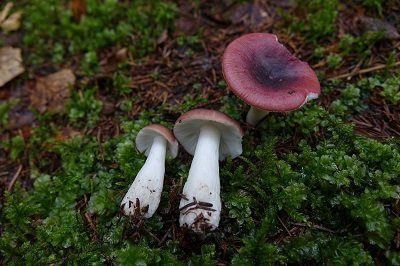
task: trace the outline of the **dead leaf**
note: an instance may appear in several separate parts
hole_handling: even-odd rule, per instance
[[[6,83],[11,80],[25,71],[24,67],[22,63],[21,49],[17,48],[9,47],[2,47],[4,48],[0,48],[0,87],[1,87]]]
[[[298,3],[294,0],[269,0],[269,3],[275,5],[284,9],[292,9],[296,7]]]
[[[8,128],[11,129],[18,129],[27,126],[31,126],[35,119],[34,115],[31,111],[27,110],[13,110],[9,112],[9,121]]]
[[[168,32],[165,28],[159,36],[156,43],[158,44],[156,45],[159,45],[165,42],[168,38]]]
[[[72,12],[72,14],[75,20],[79,22],[82,16],[86,14],[87,12],[87,8],[86,1],[84,0],[71,0],[70,3],[70,8]]]
[[[199,29],[200,23],[200,21],[196,18],[195,17],[183,14],[182,13],[176,21],[175,22],[175,26],[177,34],[192,35],[196,34]]]
[[[363,16],[362,16],[358,18],[358,20],[364,32],[384,32],[383,38],[390,40],[395,40],[400,39],[400,35],[395,27],[389,23],[385,21],[380,19]]]
[[[243,23],[247,26],[256,29],[256,27],[266,21],[268,17],[268,15],[265,10],[264,10],[259,6],[257,4],[249,3],[244,3],[236,6],[231,10],[227,12],[227,15],[232,23],[236,24]]]
[[[126,60],[128,56],[128,49],[126,48],[122,48],[118,50],[115,54],[116,59],[121,62],[122,62]]]
[[[15,12],[9,16],[10,11],[13,7],[13,2],[8,2],[0,13],[0,26],[3,30],[8,32],[13,31],[15,31],[19,29],[21,25],[22,11],[19,11]]]
[[[8,18],[1,23],[1,27],[5,32],[15,31],[19,29],[21,25],[22,11],[17,11],[9,16]]]
[[[0,14],[0,24],[6,19],[9,13],[13,6],[13,3],[12,2],[8,2],[3,9]]]
[[[57,113],[63,112],[65,103],[70,97],[70,87],[74,86],[76,79],[74,73],[69,69],[64,69],[60,71],[49,75],[45,77],[37,78],[35,88],[31,91],[30,96],[31,104],[38,109],[42,113],[46,111]]]
[[[64,128],[63,127],[62,131],[58,132],[56,136],[55,137],[56,140],[60,141],[65,142],[70,139],[80,136],[81,136],[81,133],[78,131],[68,126]]]

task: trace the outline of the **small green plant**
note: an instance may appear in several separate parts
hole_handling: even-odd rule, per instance
[[[365,33],[359,37],[355,37],[348,34],[343,35],[339,43],[339,48],[341,51],[343,55],[347,55],[354,54],[362,56],[360,57],[364,57],[369,56],[371,52],[370,48],[377,42],[382,39],[383,35],[383,32],[368,32],[366,33]]]
[[[9,142],[0,142],[0,147],[7,149],[10,153],[10,159],[14,161],[18,159],[24,151],[25,149],[25,143],[23,138],[21,135],[17,135],[13,137],[12,137]]]
[[[246,108],[243,102],[238,97],[234,97],[224,96],[221,101],[222,105],[220,109],[220,111],[239,121],[242,119],[242,111],[245,107]]]
[[[95,62],[94,56],[101,48],[117,44],[127,47],[137,55],[142,56],[153,50],[155,41],[162,31],[171,26],[176,13],[176,6],[170,2],[154,1],[150,3],[141,0],[131,4],[127,1],[106,0],[100,3],[94,0],[87,0],[87,12],[78,24],[72,19],[72,15],[64,3],[56,0],[45,1],[33,0],[30,4],[25,6],[25,13],[23,26],[26,32],[23,43],[36,51],[30,55],[30,62],[34,64],[40,63],[49,58],[60,64],[66,55],[85,53],[84,69],[88,72],[87,68]],[[45,40],[58,40],[57,42],[47,41]]]
[[[96,88],[89,88],[87,89],[73,92],[72,96],[67,105],[68,115],[69,118],[72,123],[81,123],[85,121],[84,125],[88,127],[93,127],[98,120],[99,116],[102,106],[102,102],[95,99]]]
[[[339,99],[335,100],[331,103],[331,110],[336,114],[342,116],[360,112],[364,107],[365,109],[365,105],[363,105],[361,101],[361,97],[360,88],[357,87],[353,85],[349,85],[344,89],[342,90]]]
[[[193,56],[195,50],[198,50],[201,46],[201,39],[199,35],[185,36],[187,35],[182,35],[176,38],[178,39],[176,39],[178,46],[179,46],[185,49],[184,51],[186,56],[191,57]]]
[[[89,75],[87,76],[93,75],[97,72],[99,68],[99,64],[98,57],[95,51],[89,51],[85,53],[81,64],[82,71],[83,71],[85,75]]]
[[[327,60],[328,67],[331,69],[337,69],[341,64],[343,60],[341,56],[338,54],[337,54],[332,53],[328,55],[326,60]]]
[[[399,104],[400,102],[400,75],[398,72],[398,74],[385,80],[380,86],[382,87],[382,90],[380,94],[390,102],[393,104]]]
[[[358,0],[355,2],[359,2],[364,6],[371,10],[376,11],[377,11],[379,15],[382,15],[382,12],[385,1],[379,0]]]
[[[4,102],[0,102],[0,131],[8,126],[8,117],[9,119],[8,113],[16,104],[18,102],[12,100],[10,101]]]
[[[163,251],[159,249],[153,249],[145,246],[139,245],[130,245],[123,250],[118,253],[118,263],[121,265],[177,265],[182,265],[178,260],[176,256],[167,251]]]
[[[323,58],[324,56],[325,51],[324,47],[316,47],[314,50],[314,56],[319,59]]]
[[[348,118],[355,114],[361,113],[367,106],[364,102],[365,99],[369,98],[374,90],[380,90],[380,95],[386,99],[392,104],[396,104],[400,102],[399,74],[395,73],[396,74],[382,75],[383,76],[378,75],[363,79],[354,84],[348,84],[341,92],[339,98],[331,102],[330,109],[335,115]]]
[[[181,36],[179,36],[176,40],[178,45],[181,46],[186,46],[184,45],[192,46],[199,45],[201,42],[200,36],[196,35],[189,36],[183,35]]]
[[[125,95],[129,94],[132,90],[129,86],[130,81],[128,77],[121,71],[117,71],[119,72],[114,73],[112,81],[113,89],[114,90],[119,94],[121,95]]]
[[[336,0],[330,0],[326,1],[320,0],[312,0],[305,3],[301,2],[300,4],[300,8],[306,15],[305,19],[292,16],[288,14],[285,15],[287,20],[291,21],[290,27],[291,31],[301,32],[305,34],[308,40],[314,42],[322,39],[328,37],[333,37],[336,35],[335,28],[335,24],[339,2]]]
[[[190,95],[185,95],[183,98],[183,103],[180,105],[175,105],[171,107],[172,111],[178,113],[184,113],[195,107],[200,104],[203,104],[207,102],[207,100],[205,97],[201,96],[193,97],[195,96],[188,94]]]

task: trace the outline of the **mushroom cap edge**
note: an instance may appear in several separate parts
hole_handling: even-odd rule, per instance
[[[136,147],[140,152],[145,152],[146,157],[149,153],[150,149],[153,142],[154,137],[161,136],[166,139],[167,143],[167,155],[173,158],[177,157],[178,151],[178,143],[175,137],[171,131],[167,128],[159,124],[153,124],[146,126],[139,131],[135,139]]]
[[[193,109],[181,115],[176,122],[173,131],[177,139],[187,152],[194,155],[201,127],[206,124],[210,124],[216,127],[220,131],[221,135],[219,154],[219,160],[223,160],[228,156],[234,158],[238,156],[242,153],[242,138],[244,133],[239,123],[224,113],[218,111],[207,109]]]

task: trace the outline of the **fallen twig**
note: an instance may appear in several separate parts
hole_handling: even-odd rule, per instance
[[[168,229],[164,235],[160,240],[158,244],[159,247],[162,246],[167,239],[168,235],[170,235],[172,230],[173,225],[171,225],[169,229]]]
[[[15,184],[17,180],[20,175],[21,172],[23,168],[22,164],[20,165],[19,166],[15,174],[10,182],[8,186],[8,191],[11,191]]]
[[[283,222],[280,218],[281,217],[277,216],[278,219],[281,224],[284,228],[290,237],[291,236],[292,236],[291,232],[290,232]]]
[[[328,80],[341,79],[345,78],[349,78],[349,79],[354,76],[361,74],[363,74],[379,70],[386,68],[391,68],[396,66],[400,66],[400,61],[395,63],[394,64],[389,66],[384,64],[377,65],[369,68],[358,70],[360,71],[352,72],[328,78]]]
[[[300,223],[294,223],[294,225],[301,227],[305,227],[319,229],[317,230],[325,231],[331,233],[336,233],[336,231],[326,228],[322,226],[310,224]]]

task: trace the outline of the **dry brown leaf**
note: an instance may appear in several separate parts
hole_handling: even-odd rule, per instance
[[[388,22],[387,21],[376,18],[366,17],[367,16],[362,16],[358,18],[358,19],[361,25],[364,32],[383,32],[383,36],[385,39],[392,40],[396,40],[400,39],[400,35],[395,27]]]
[[[58,132],[56,136],[55,137],[56,140],[64,142],[68,141],[68,140],[76,137],[81,136],[81,133],[78,131],[68,126],[64,128],[63,127],[62,131]]]
[[[263,17],[263,10],[255,4],[249,3],[245,3],[239,5],[234,8],[232,13],[230,15],[230,20],[235,24],[237,24],[241,22],[246,22],[244,23],[249,24],[254,21],[254,23],[258,23],[258,24],[262,21]]]
[[[16,109],[18,110],[13,109],[8,113],[9,117],[8,122],[8,128],[11,129],[19,129],[26,126],[31,126],[35,119],[35,116],[31,111],[27,110],[22,110],[18,108]]]
[[[0,48],[0,87],[1,87],[9,81],[11,80],[25,71],[24,67],[22,63],[21,49],[17,48],[9,47],[2,47],[4,48]]]
[[[168,32],[165,28],[159,36],[156,43],[158,44],[156,45],[159,45],[165,42],[168,38]]]
[[[22,11],[17,11],[9,16],[8,18],[1,23],[1,27],[5,32],[15,31],[19,29],[21,25]]]
[[[69,69],[64,69],[60,71],[49,75],[45,77],[37,78],[35,88],[31,91],[30,96],[31,104],[38,109],[42,113],[46,111],[57,113],[63,112],[65,103],[70,97],[70,87],[74,86],[76,79],[74,73]]]
[[[12,2],[8,2],[0,13],[0,24],[6,19],[9,13],[13,6],[13,3]]]
[[[87,12],[87,8],[86,1],[84,0],[71,0],[70,3],[70,8],[72,12],[72,14],[75,20],[79,22],[82,16],[86,14]]]
[[[128,55],[128,49],[126,48],[122,48],[118,50],[115,54],[116,59],[121,62],[121,61],[125,61],[127,59]]]

